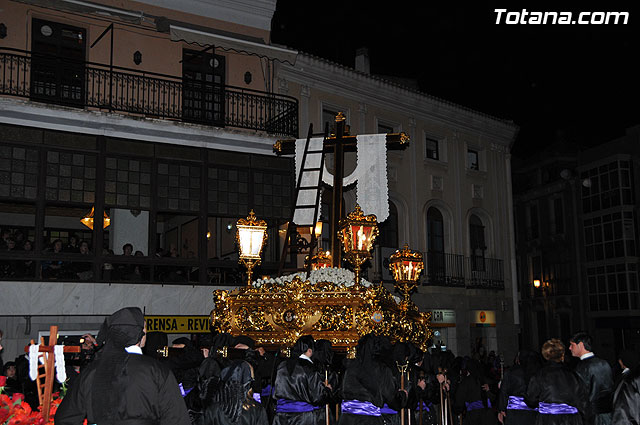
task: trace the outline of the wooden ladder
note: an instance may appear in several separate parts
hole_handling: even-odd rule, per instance
[[[309,272],[311,267],[311,262],[307,261],[303,267],[299,267],[297,258],[293,258],[294,267],[286,267],[287,261],[287,257],[291,254],[297,255],[299,251],[298,242],[299,228],[310,228],[311,238],[309,245],[309,253],[308,255],[309,261],[312,257],[317,243],[317,239],[314,230],[319,217],[319,203],[321,194],[322,182],[324,167],[324,147],[328,132],[328,123],[326,123],[324,133],[313,134],[313,124],[310,124],[304,150],[301,161],[299,175],[296,176],[297,180],[294,197],[295,205],[288,223],[282,253],[280,260],[278,273],[281,277],[284,273],[293,273],[301,271],[305,271]],[[294,223],[293,220],[298,210],[314,210],[312,223]],[[312,204],[299,204],[298,201],[299,196],[302,191],[315,191],[315,202]],[[317,172],[317,183],[314,185],[302,185],[305,173],[314,173]],[[309,147],[311,138],[323,136],[322,148],[318,150],[310,150]],[[319,167],[317,158],[318,154],[320,156],[319,161]],[[307,166],[308,162],[313,165]]]

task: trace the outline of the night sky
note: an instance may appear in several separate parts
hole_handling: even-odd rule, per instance
[[[272,41],[352,67],[357,47],[369,48],[372,74],[397,76],[416,79],[422,92],[519,124],[520,132],[513,148],[514,155],[524,157],[561,139],[585,147],[605,142],[624,134],[626,128],[640,124],[640,9],[631,2],[580,3],[580,8],[555,3],[550,8],[537,1],[529,3],[480,1],[458,6],[452,1],[389,2],[385,8],[375,7],[381,3],[366,1],[320,1],[278,0],[272,28]],[[510,11],[588,11],[621,11],[630,13],[628,25],[496,25],[496,7]]]

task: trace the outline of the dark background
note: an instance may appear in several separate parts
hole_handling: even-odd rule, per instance
[[[639,94],[640,60],[640,9],[631,2],[583,2],[577,5],[506,2],[502,4],[486,1],[458,5],[454,2],[425,2],[317,1],[278,0],[272,26],[272,41],[353,68],[356,48],[365,47],[369,49],[372,74],[398,76],[417,80],[420,91],[502,119],[514,121],[521,128],[512,150],[515,156],[524,157],[560,140],[586,147],[605,142],[624,134],[626,128],[640,124]],[[574,12],[615,11],[630,12],[628,25],[496,25],[496,7],[512,11],[570,11]]]

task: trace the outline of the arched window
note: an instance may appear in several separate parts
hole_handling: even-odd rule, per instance
[[[393,202],[389,199],[389,216],[385,221],[379,224],[379,235],[378,240],[381,247],[399,248],[398,235],[398,212],[397,208]]]
[[[444,284],[446,281],[446,260],[444,250],[444,221],[443,216],[439,209],[435,207],[430,207],[427,211],[427,252],[426,257],[428,282],[431,284]]]
[[[444,221],[442,213],[435,207],[430,207],[427,211],[427,250],[430,252],[444,252]]]
[[[471,247],[471,260],[472,270],[477,271],[485,271],[485,253],[487,249],[485,239],[485,227],[478,215],[472,214],[469,219],[470,249]]]

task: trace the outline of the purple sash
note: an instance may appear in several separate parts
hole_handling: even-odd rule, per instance
[[[578,414],[578,409],[572,406],[562,403],[548,403],[540,402],[538,412],[541,414],[557,415],[564,414]]]
[[[480,409],[484,409],[485,407],[483,404],[482,400],[475,400],[477,401],[469,402],[465,402],[466,410],[468,411]],[[487,406],[488,408],[492,407],[489,399],[487,399]]]
[[[299,413],[308,412],[321,408],[318,406],[314,406],[306,402],[301,401],[297,401],[285,399],[277,399],[276,412],[281,413]]]
[[[266,387],[262,389],[260,393],[253,393],[253,397],[255,401],[261,403],[261,399],[264,397],[268,397],[272,395],[272,389],[271,385],[267,385]]]
[[[507,408],[509,410],[522,410],[537,411],[537,409],[533,409],[526,405],[524,401],[523,397],[513,396],[509,396],[509,398]]]
[[[429,412],[433,406],[431,402],[428,402],[428,404],[423,401],[421,401],[417,408],[417,410],[421,410]]]
[[[182,397],[185,397],[187,395],[192,391],[193,387],[185,391],[182,383],[179,383],[179,387]]]
[[[380,413],[383,414],[397,414],[398,412],[390,408],[389,407],[387,403],[386,402],[380,410]]]
[[[367,401],[351,400],[344,400],[341,405],[342,409],[342,413],[348,413],[357,415],[376,416],[378,417],[381,416],[381,409],[373,404]]]

